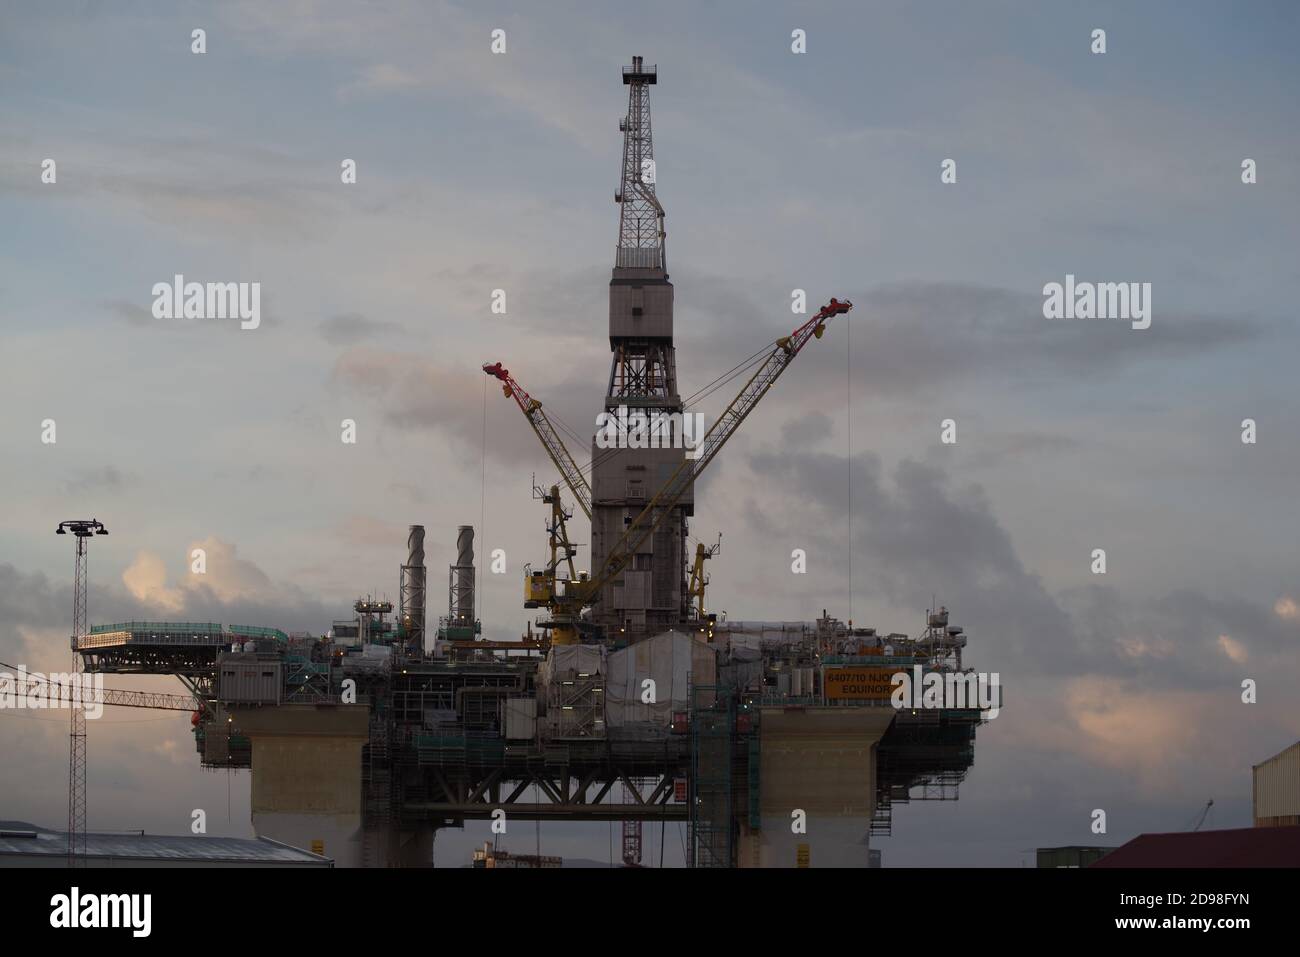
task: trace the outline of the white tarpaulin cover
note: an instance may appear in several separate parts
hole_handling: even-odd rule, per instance
[[[609,654],[607,660],[605,703],[606,725],[613,728],[632,723],[649,723],[665,726],[670,725],[672,712],[690,710],[690,686],[695,685],[713,685],[716,680],[716,653],[712,646],[685,633],[669,631]],[[654,681],[654,703],[643,703],[643,683],[647,678]],[[699,704],[711,704],[712,694],[700,698]]]
[[[605,673],[604,650],[601,646],[575,644],[573,645],[553,645],[546,658],[539,667],[538,675],[540,684],[548,684],[558,676],[570,673],[592,675]]]

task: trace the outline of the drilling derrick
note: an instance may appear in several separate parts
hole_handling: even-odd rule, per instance
[[[677,388],[673,334],[673,289],[666,270],[664,210],[657,198],[648,86],[657,84],[657,70],[637,57],[621,72],[628,91],[628,113],[619,123],[624,139],[621,184],[614,198],[620,209],[619,236],[610,286],[609,335],[612,359],[604,410],[622,423],[616,449],[603,447],[600,439],[593,439],[592,568],[601,568],[629,525],[686,457],[680,438],[682,404]],[[625,571],[602,589],[592,617],[610,638],[632,640],[675,627],[687,617],[689,599],[685,579],[685,546],[688,518],[693,512],[693,489],[689,489],[672,507],[673,513],[641,547]],[[649,424],[656,421],[667,427],[659,431]]]

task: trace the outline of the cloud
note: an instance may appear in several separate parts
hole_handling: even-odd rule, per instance
[[[343,88],[344,94],[361,93],[383,93],[415,90],[426,86],[426,80],[414,72],[392,64],[382,63],[366,66],[361,70],[356,80]]]
[[[855,589],[907,608],[926,609],[936,591],[960,622],[981,621],[982,647],[1023,669],[1077,673],[1083,663],[1077,643],[1073,641],[1066,615],[1038,578],[1024,568],[1008,535],[977,486],[952,487],[943,469],[906,460],[895,469],[892,482],[887,481],[879,458],[868,453],[852,458],[829,453],[808,453],[795,457],[773,449],[749,455],[750,470],[765,477],[764,494],[756,496],[749,514],[757,532],[778,540],[802,538],[813,541],[825,567],[846,568],[848,560],[845,517],[852,488],[855,568],[869,569],[870,578],[854,581]]]
[[[1244,343],[1264,333],[1263,324],[1243,318],[1160,314],[1150,329],[1137,334],[1121,323],[1049,321],[1042,318],[1042,297],[1035,293],[949,282],[910,282],[879,285],[855,304],[854,318],[869,329],[871,347],[861,359],[856,374],[869,392],[896,396],[931,389],[934,383],[921,370],[941,371],[945,381],[975,378],[1051,389],[1060,377],[1083,378],[1115,372],[1136,363],[1177,360]]]
[[[485,19],[455,4],[401,4],[370,8],[362,14],[344,4],[314,4],[279,10],[256,3],[241,3],[226,12],[227,23],[249,49],[265,54],[326,54],[352,66],[351,78],[338,87],[339,100],[348,102],[360,96],[421,95],[435,99],[452,98],[507,108],[547,127],[569,135],[590,149],[601,144],[587,119],[594,108],[594,94],[573,62],[545,54],[559,42],[572,42],[572,33],[553,18],[527,24],[517,15]],[[509,55],[493,56],[489,50],[490,31],[498,26],[506,29]]]
[[[69,494],[83,494],[91,492],[120,492],[126,484],[126,477],[115,467],[109,464],[98,468],[78,470],[74,477],[64,482],[64,491]]]
[[[453,365],[410,354],[384,351],[364,346],[354,346],[337,358],[331,380],[375,402],[386,422],[401,430],[436,433],[452,444],[460,454],[470,453],[477,460],[484,443],[484,399],[495,405],[504,401],[499,388],[481,370],[469,364]],[[546,455],[523,416],[511,403],[511,413],[504,416],[492,408],[493,431],[486,444],[486,454],[500,464],[517,464],[522,460],[546,463]],[[585,449],[570,448],[573,455],[585,456]]]
[[[1300,619],[1300,605],[1297,604],[1296,600],[1287,596],[1278,599],[1274,606],[1274,611],[1277,616],[1285,620],[1292,621]]]
[[[207,573],[191,574],[188,548],[175,581],[170,580],[167,563],[150,551],[140,551],[122,575],[121,582],[94,582],[89,624],[129,620],[164,620],[182,616],[187,620],[263,625],[322,634],[340,607],[323,603],[293,584],[274,580],[255,563],[239,556],[235,545],[211,537],[193,542],[189,548],[206,549]],[[53,584],[41,573],[25,573],[11,564],[0,562],[0,660],[43,667],[66,664],[68,630],[71,618],[72,594],[70,583]],[[405,539],[404,528],[396,540],[399,546]]]
[[[902,403],[996,381],[998,388],[1056,395],[1064,382],[1092,382],[1120,376],[1131,370],[1177,364],[1265,340],[1278,331],[1274,323],[1244,315],[1198,315],[1170,310],[1159,313],[1148,331],[1134,332],[1124,323],[1045,320],[1039,291],[948,281],[919,280],[881,283],[860,291],[836,290],[854,301],[854,310],[829,329],[829,338],[807,346],[814,352],[847,348],[846,324],[852,323],[852,392],[855,398]],[[684,398],[720,373],[789,331],[806,317],[793,316],[777,307],[780,293],[748,278],[703,274],[687,266],[675,270],[679,291],[675,318],[680,386]],[[982,468],[997,463],[999,454],[1018,455],[1062,451],[1076,444],[1074,439],[1021,428],[997,439],[1002,448],[983,446],[971,465]],[[827,404],[826,377],[798,371],[812,363],[802,357],[778,385],[784,404],[802,407]],[[710,407],[728,402],[739,382],[705,400]]]
[[[1112,769],[1136,774],[1148,788],[1170,787],[1169,770],[1196,758],[1206,735],[1204,716],[1211,712],[1208,695],[1173,691],[1153,695],[1137,683],[1090,676],[1068,681],[1063,688],[1066,711],[1080,736],[1070,750],[1082,753],[1090,762]]]
[[[313,189],[298,172],[314,158],[208,134],[131,136],[109,129],[101,135],[76,137],[62,130],[46,147],[52,154],[78,156],[79,176],[59,178],[57,201],[74,202],[79,216],[89,211],[126,213],[151,226],[168,225],[187,238],[198,224],[208,232],[244,242],[313,241],[324,235],[343,205],[333,194]],[[25,173],[0,161],[0,193],[24,194],[30,187]],[[128,322],[145,323],[133,303],[112,299],[115,312]],[[252,167],[259,171],[257,177],[244,177],[240,171]],[[119,215],[118,223],[131,221]]]
[[[1185,587],[1162,595],[1127,596],[1115,585],[1092,585],[1052,591],[1024,565],[1010,536],[978,484],[956,484],[943,468],[904,460],[888,476],[877,456],[806,452],[794,457],[783,450],[763,449],[749,455],[749,472],[764,476],[764,482],[746,487],[744,512],[754,534],[767,541],[802,543],[817,555],[829,601],[845,605],[842,570],[848,570],[847,514],[852,489],[853,564],[857,594],[903,608],[926,609],[935,593],[960,624],[970,625],[981,663],[1034,681],[1092,676],[1143,680],[1153,689],[1206,691],[1239,681],[1238,666],[1250,658],[1247,647],[1276,674],[1295,673],[1294,640],[1283,618],[1265,603],[1234,595],[1220,596]],[[778,597],[783,590],[769,583],[764,592]]]
[[[321,322],[320,327],[322,337],[332,345],[350,345],[366,339],[376,338],[402,331],[402,327],[399,323],[369,319],[357,313],[350,313],[332,317]]]
[[[992,468],[1014,461],[1023,461],[1035,457],[1061,453],[1080,448],[1081,442],[1069,436],[1032,431],[1019,431],[1006,433],[986,433],[982,435],[977,450],[970,456],[970,467],[975,468]]]
[[[147,618],[161,614],[176,615],[211,614],[213,609],[234,609],[252,606],[270,611],[282,602],[290,607],[304,598],[296,587],[276,583],[256,564],[238,556],[236,546],[213,537],[190,542],[185,550],[184,571],[174,584],[170,584],[167,566],[159,556],[142,550],[122,575],[122,582],[130,596],[143,607],[140,616]],[[195,550],[203,550],[203,572],[194,572]],[[391,541],[401,541],[400,533]]]
[[[790,419],[781,426],[781,443],[783,447],[792,452],[814,446],[833,434],[833,423],[830,417],[823,412],[814,411],[797,419]]]
[[[179,744],[174,738],[167,738],[149,747],[149,753],[167,764],[178,766],[183,769],[192,770],[197,759],[193,749],[192,743]]]
[[[175,613],[184,609],[186,601],[183,589],[167,586],[167,573],[165,564],[157,555],[141,551],[130,566],[123,572],[122,581],[131,595],[144,605]]]
[[[36,662],[66,664],[72,611],[72,590],[70,586],[55,586],[41,573],[25,574],[11,564],[0,562],[0,659],[15,664]],[[62,635],[62,641],[58,645],[45,643],[41,638]]]
[[[1175,654],[1177,649],[1173,642],[1165,639],[1151,639],[1140,637],[1124,637],[1117,640],[1121,654],[1129,658],[1138,659],[1148,658],[1157,659],[1166,659],[1171,657]]]
[[[174,329],[184,327],[181,323],[160,321],[152,315],[151,306],[151,300],[147,302],[143,299],[139,302],[130,302],[125,300],[117,299],[103,302],[103,306],[114,316],[124,322],[133,326]]]
[[[391,551],[405,540],[408,531],[407,527],[366,516],[352,514],[337,527],[337,533],[343,542],[353,546],[382,548]]]
[[[1234,662],[1239,664],[1243,663],[1248,659],[1249,655],[1245,647],[1238,641],[1227,635],[1219,635],[1217,642],[1224,655]]]
[[[428,493],[421,487],[415,484],[394,482],[389,484],[389,491],[399,496],[407,503],[417,505],[427,504],[430,500]]]

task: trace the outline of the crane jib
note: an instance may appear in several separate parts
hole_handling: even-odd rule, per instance
[[[846,314],[852,307],[852,302],[833,299],[788,337],[777,341],[773,351],[754,373],[736,397],[705,435],[698,455],[694,460],[684,459],[661,489],[629,524],[623,536],[611,551],[603,574],[590,583],[589,594],[596,595],[604,583],[617,577],[631,561],[636,552],[654,532],[693,483],[811,337],[820,337],[827,323],[837,315]],[[653,521],[645,522],[657,509],[660,513]]]
[[[601,574],[575,586],[572,596],[584,603],[595,602],[603,586],[618,576],[630,563],[636,552],[657,529],[681,498],[810,339],[821,337],[829,321],[852,310],[852,302],[833,299],[788,336],[777,340],[771,352],[701,440],[699,451],[694,459],[683,459],[663,486],[628,524],[622,536],[612,549]],[[588,518],[592,516],[592,490],[542,409],[541,403],[529,396],[501,364],[483,364],[482,371],[504,382],[504,393],[516,401]]]

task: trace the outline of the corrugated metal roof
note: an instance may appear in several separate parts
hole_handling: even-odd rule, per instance
[[[1285,758],[1298,749],[1300,749],[1300,742],[1296,742],[1273,756],[1258,764],[1252,767],[1258,768],[1280,760]]]
[[[1253,815],[1257,825],[1261,820],[1290,817],[1300,815],[1300,743],[1297,743],[1252,768]]]
[[[186,835],[156,835],[88,833],[86,837],[87,858],[109,858],[152,860],[226,861],[249,863],[324,863],[330,859],[264,838],[249,839]],[[67,856],[67,833],[53,831],[23,822],[0,820],[0,854]]]
[[[1140,867],[1300,867],[1300,826],[1286,826],[1140,835],[1090,866],[1096,868]]]

